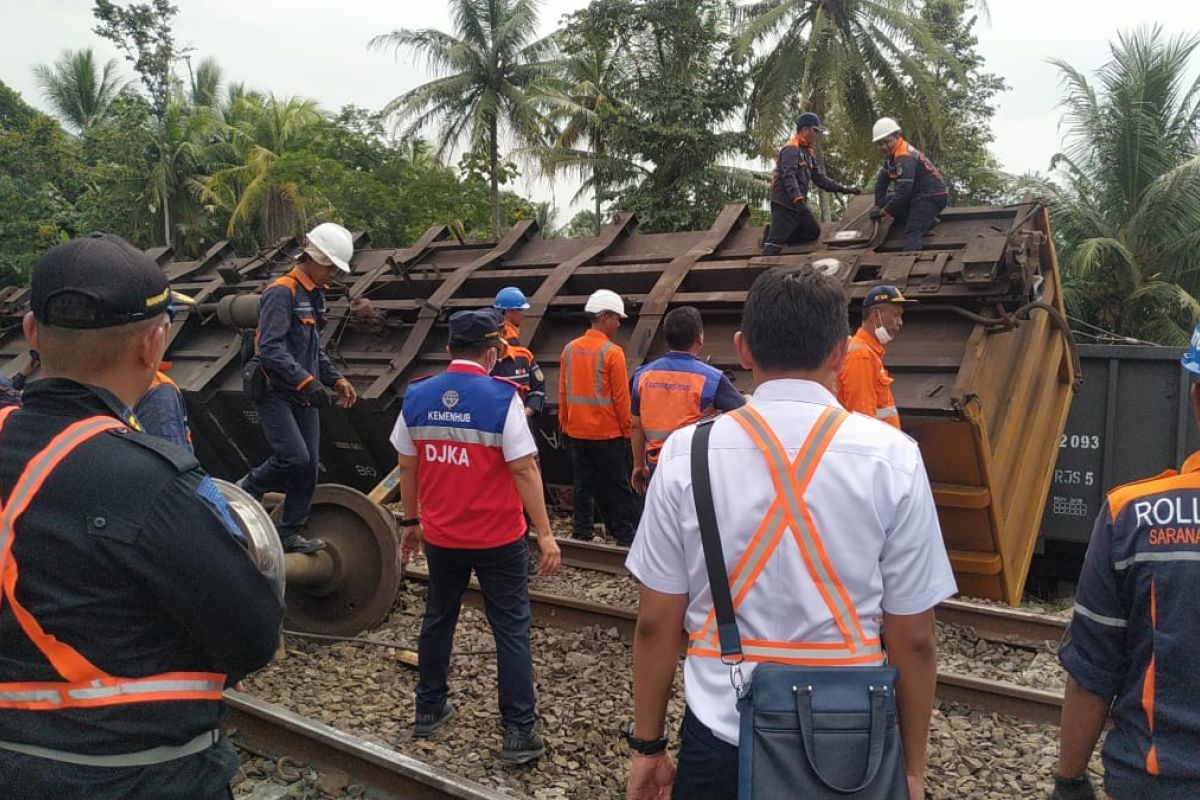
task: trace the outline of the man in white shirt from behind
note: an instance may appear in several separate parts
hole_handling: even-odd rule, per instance
[[[926,746],[936,679],[935,605],[956,591],[925,469],[916,442],[895,428],[859,414],[847,414],[801,484],[815,532],[807,541],[786,522],[756,577],[741,579],[737,568],[779,495],[769,464],[741,424],[727,415],[714,423],[709,457],[716,514],[742,640],[769,643],[845,643],[852,656],[834,664],[879,664],[885,659],[899,671],[897,701],[911,798],[922,799]],[[642,584],[634,653],[634,727],[631,744],[654,755],[634,754],[626,796],[632,800],[737,798],[738,712],[729,667],[721,663],[711,620],[713,609],[692,490],[690,460],[693,426],[674,433],[664,447],[627,566]],[[847,301],[840,284],[807,268],[764,272],[750,290],[735,345],[741,364],[753,372],[756,388],[750,404],[793,460],[821,417],[845,415],[833,394],[848,345]],[[690,636],[684,671],[687,710],[682,726],[678,774],[667,752],[647,744],[665,736],[665,712],[675,674],[681,628]],[[742,670],[747,683],[757,658],[749,654]]]

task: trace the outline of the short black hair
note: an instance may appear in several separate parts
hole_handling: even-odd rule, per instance
[[[832,278],[822,275],[807,267],[767,270],[756,279],[749,292],[743,312],[741,331],[758,367],[769,370],[813,370],[819,367],[838,344],[849,335],[848,306],[842,286]]]
[[[689,306],[682,306],[671,311],[666,315],[663,325],[665,338],[668,346],[673,350],[685,350],[690,348],[703,331],[703,323],[700,313],[696,308]]]

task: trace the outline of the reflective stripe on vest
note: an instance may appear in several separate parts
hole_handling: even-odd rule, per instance
[[[212,729],[200,734],[182,745],[170,746],[160,746],[136,752],[110,755],[93,755],[76,753],[6,741],[0,741],[0,749],[16,752],[56,761],[93,767],[116,768],[145,767],[167,762],[202,752],[218,742],[220,738],[220,729]]]
[[[578,394],[578,387],[574,386],[574,376],[572,368],[574,352],[574,347],[567,348],[564,366],[566,373],[567,402],[575,404],[599,406],[611,406],[611,397],[605,395],[603,388],[603,371],[606,353],[613,347],[612,342],[607,342],[600,347],[596,355],[594,371],[594,383],[593,394],[589,396]]]
[[[727,414],[740,424],[766,459],[777,495],[730,576],[730,587],[735,609],[746,598],[786,531],[790,529],[812,580],[829,610],[843,638],[842,642],[803,642],[742,639],[743,651],[747,660],[831,666],[835,665],[879,663],[883,655],[881,639],[866,637],[854,606],[830,561],[803,496],[825,451],[849,413],[831,406],[822,413],[793,460],[789,460],[782,444],[760,414],[749,405]],[[689,655],[721,657],[715,625],[715,611],[711,611],[700,633],[690,635]]]
[[[0,708],[35,711],[171,700],[220,700],[226,676],[217,673],[173,672],[135,678],[114,677],[101,670],[75,649],[44,631],[36,619],[17,599],[18,565],[11,553],[17,521],[32,502],[54,469],[80,445],[108,431],[127,428],[121,421],[108,416],[94,416],[74,423],[55,436],[48,445],[29,461],[9,496],[0,506],[0,574],[3,584],[2,599],[6,599],[15,618],[25,634],[63,678],[63,682],[20,682],[0,683]],[[0,432],[11,415],[12,409],[0,410]]]
[[[875,412],[875,417],[878,419],[886,419],[899,416],[897,408],[893,406],[877,408]]]

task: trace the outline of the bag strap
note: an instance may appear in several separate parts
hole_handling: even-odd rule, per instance
[[[855,796],[873,783],[882,765],[886,732],[885,700],[889,691],[888,687],[873,686],[869,688],[870,694],[870,710],[869,749],[863,777],[858,786],[847,788],[841,787],[828,780],[822,773],[815,758],[816,749],[812,703],[812,687],[793,687],[797,708],[797,716],[804,747],[805,757],[814,775],[829,789],[838,794]]]
[[[713,499],[708,455],[709,441],[716,418],[699,423],[693,436],[691,454],[692,492],[697,512],[711,595],[713,600],[722,662],[735,667],[744,660],[739,632],[737,626]]]

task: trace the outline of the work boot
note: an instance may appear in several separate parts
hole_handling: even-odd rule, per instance
[[[285,553],[293,553],[310,554],[325,549],[326,543],[320,539],[308,539],[298,533],[294,533],[282,538],[282,544]]]
[[[250,485],[250,474],[248,473],[236,481],[235,485],[240,488],[256,500],[261,503],[264,493],[253,489]]]
[[[545,752],[545,745],[542,738],[531,725],[523,729],[515,725],[507,724],[504,728],[502,748],[499,758],[506,763],[517,764],[524,764],[540,758]]]
[[[412,733],[414,738],[425,738],[433,735],[454,717],[455,712],[451,703],[446,699],[440,711],[432,712],[417,712],[415,716],[415,722]]]

